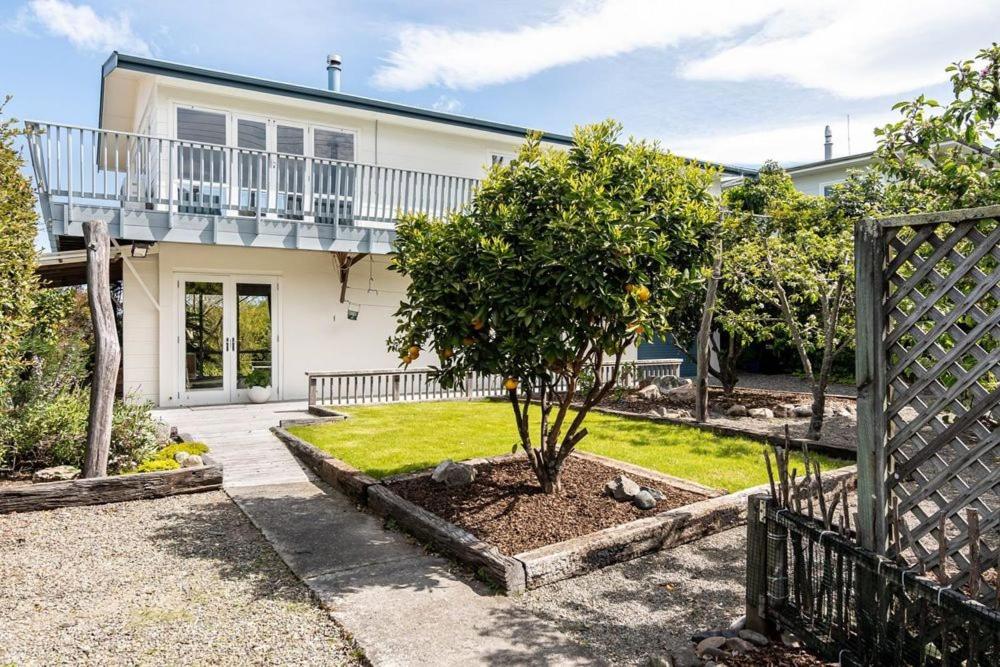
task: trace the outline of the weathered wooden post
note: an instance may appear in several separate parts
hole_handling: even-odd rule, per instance
[[[393,374],[392,379],[392,401],[397,403],[400,399],[400,374]]]
[[[754,494],[748,498],[747,534],[746,587],[746,628],[762,634],[768,632],[767,613],[769,573],[768,560],[768,529],[767,512],[776,501],[767,494]]]
[[[110,443],[116,383],[121,357],[121,352],[110,294],[110,239],[107,224],[103,221],[89,221],[82,224],[87,257],[87,273],[88,301],[92,320],[95,342],[95,355],[90,398],[87,440],[83,474],[86,478],[106,476]]]
[[[711,277],[706,289],[706,294],[702,317],[697,338],[697,365],[695,407],[695,417],[698,422],[703,422],[707,421],[708,401],[708,370],[710,362],[710,344],[711,330],[717,295],[718,284],[721,277],[722,259],[722,244],[720,240],[716,248]]]

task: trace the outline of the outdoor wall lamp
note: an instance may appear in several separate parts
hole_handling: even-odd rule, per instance
[[[153,244],[147,241],[133,241],[131,247],[131,256],[135,258],[143,258],[147,257],[149,249]]]

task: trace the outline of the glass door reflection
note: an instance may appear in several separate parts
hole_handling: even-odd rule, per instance
[[[236,349],[237,389],[245,389],[255,386],[268,387],[272,386],[272,348],[273,334],[272,285],[268,283],[236,283]]]
[[[225,389],[225,307],[223,282],[184,282],[185,319],[185,383],[188,391]]]

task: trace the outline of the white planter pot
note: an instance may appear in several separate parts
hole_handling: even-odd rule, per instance
[[[270,387],[254,386],[248,389],[247,393],[249,400],[253,403],[258,404],[266,402],[270,397]]]

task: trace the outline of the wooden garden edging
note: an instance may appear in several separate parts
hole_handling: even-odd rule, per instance
[[[768,489],[765,485],[729,494],[685,480],[605,457],[579,452],[572,454],[632,474],[639,475],[706,496],[704,500],[519,554],[505,555],[495,546],[401,497],[384,484],[290,433],[281,426],[271,430],[320,478],[381,517],[391,518],[402,528],[446,554],[488,576],[508,593],[520,592],[584,574],[609,565],[680,545],[746,523],[748,496]],[[853,484],[855,470],[852,465],[823,475],[824,490],[834,490],[845,480]],[[475,465],[505,460],[519,455],[507,454],[499,457],[470,459],[464,463]],[[388,477],[384,482],[429,475],[431,470]]]
[[[222,485],[222,466],[214,462],[204,466],[146,473],[141,473],[41,483],[0,490],[0,514],[46,510],[63,507],[93,505],[201,492],[220,489]]]

